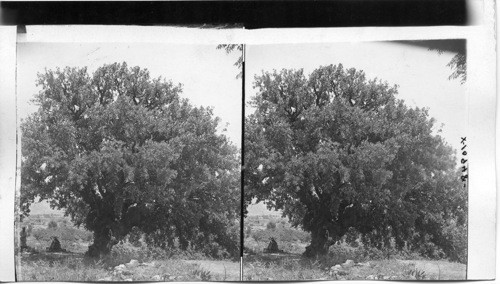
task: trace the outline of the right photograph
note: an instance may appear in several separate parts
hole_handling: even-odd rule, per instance
[[[263,45],[246,45],[245,67],[244,176],[244,228],[243,281],[317,280],[465,280],[467,272],[468,159],[467,152],[468,115],[466,39],[448,40],[363,42]]]

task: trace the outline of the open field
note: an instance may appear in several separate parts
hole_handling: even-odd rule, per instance
[[[361,245],[351,246],[344,240],[337,244],[332,246],[328,255],[315,259],[303,258],[302,254],[310,241],[310,235],[306,232],[290,226],[287,219],[272,215],[262,215],[258,216],[248,216],[245,222],[245,251],[243,268],[244,281],[315,280],[408,280],[465,280],[466,265],[445,260],[433,260],[424,258],[414,253],[393,251],[381,251],[374,248],[368,248]],[[271,237],[277,241],[279,248],[284,253],[263,253]]]

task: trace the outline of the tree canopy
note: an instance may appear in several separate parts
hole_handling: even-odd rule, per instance
[[[245,173],[244,178],[245,206],[255,200],[266,202],[270,209],[281,210],[293,224],[311,233],[311,242],[304,255],[313,256],[326,253],[329,247],[353,228],[362,235],[364,241],[378,247],[388,246],[392,238],[398,247],[422,248],[424,244],[439,248],[449,255],[458,254],[455,236],[445,229],[450,223],[464,225],[466,216],[466,193],[460,182],[453,151],[440,136],[435,134],[434,119],[430,118],[426,109],[409,107],[397,97],[398,87],[376,79],[367,79],[363,71],[344,68],[341,64],[320,67],[307,76],[300,70],[288,70],[265,72],[255,77],[254,86],[258,92],[250,103],[256,111],[245,119]]]
[[[217,133],[218,118],[215,118],[210,108],[192,106],[187,99],[181,98],[182,87],[162,78],[151,78],[147,69],[128,67],[126,63],[115,63],[100,67],[90,76],[85,68],[69,68],[48,70],[38,75],[37,85],[42,89],[35,97],[34,102],[40,108],[22,123],[22,158],[21,209],[24,214],[29,214],[29,205],[37,199],[49,200],[53,207],[63,209],[77,225],[82,225],[94,233],[94,241],[87,254],[93,256],[109,253],[111,247],[126,236],[133,228],[144,232],[149,243],[163,247],[173,246],[176,238],[182,250],[192,247],[213,255],[239,255],[238,220],[240,209],[239,171],[238,152],[225,136]]]

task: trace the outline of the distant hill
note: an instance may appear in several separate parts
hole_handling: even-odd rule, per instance
[[[281,216],[282,212],[280,211],[274,211],[268,210],[265,204],[261,202],[253,204],[252,204],[248,206],[248,216],[270,215]]]
[[[62,215],[60,216],[64,215],[64,211],[50,208],[50,204],[46,201],[42,201],[40,202],[32,203],[30,207],[30,215],[49,214]]]

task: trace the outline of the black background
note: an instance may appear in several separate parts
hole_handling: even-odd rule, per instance
[[[243,26],[248,29],[287,27],[333,27],[394,26],[422,26],[467,25],[467,9],[465,0],[343,0],[339,1],[226,1],[152,2],[146,1],[142,2],[1,2],[2,25],[64,25],[68,24],[149,25],[202,26],[210,27],[217,26]]]

